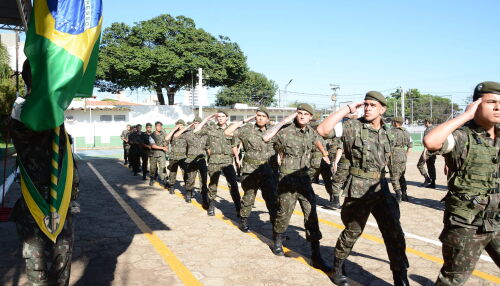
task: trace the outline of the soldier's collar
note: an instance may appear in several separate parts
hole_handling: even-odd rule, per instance
[[[466,125],[473,132],[477,134],[487,136],[485,137],[490,137],[488,132],[482,127],[475,122],[474,120],[470,120]],[[497,132],[498,127],[495,127],[495,132]]]

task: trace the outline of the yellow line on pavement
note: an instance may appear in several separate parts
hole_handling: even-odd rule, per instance
[[[175,255],[151,229],[122,198],[112,187],[97,170],[91,163],[87,162],[87,164],[104,186],[134,222],[143,234],[150,242],[153,246],[155,250],[171,268],[185,285],[202,285],[200,281],[193,275]]]

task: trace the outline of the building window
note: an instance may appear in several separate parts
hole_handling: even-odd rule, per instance
[[[126,116],[124,115],[114,115],[114,121],[124,121],[126,120]]]
[[[112,121],[112,115],[100,115],[100,121]]]
[[[241,121],[243,120],[243,116],[237,115],[231,115],[230,117],[230,121],[233,122],[237,121]]]

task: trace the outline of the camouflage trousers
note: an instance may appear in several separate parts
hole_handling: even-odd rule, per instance
[[[160,180],[163,182],[166,176],[166,159],[164,155],[157,157],[150,157],[150,177],[153,178],[157,175]]]
[[[16,204],[12,219],[16,224],[17,233],[22,243],[22,255],[26,264],[26,271],[29,283],[34,286],[63,285],[68,285],[69,283],[74,236],[73,215],[68,212],[63,228],[55,243],[48,239],[45,235],[39,228],[30,213],[22,198]]]
[[[407,189],[407,185],[405,177],[406,166],[406,162],[402,162],[404,163],[399,163],[391,164],[393,165],[389,168],[390,172],[391,183],[394,191],[399,190],[406,191]]]
[[[328,194],[333,194],[333,183],[332,178],[333,176],[331,166],[323,160],[321,160],[321,163],[319,168],[310,168],[309,170],[309,174],[312,182],[317,176],[321,175],[324,182],[325,188]]]
[[[333,176],[332,183],[333,189],[332,194],[340,196],[343,191],[346,180],[349,174],[349,165],[341,160],[337,165],[337,169]]]
[[[298,200],[304,215],[304,223],[306,234],[306,239],[309,241],[319,241],[322,237],[319,227],[318,218],[316,208],[316,196],[311,185],[311,181],[308,175],[297,176],[291,175],[286,175],[278,182],[278,210],[276,219],[273,227],[274,233],[284,233],[288,227],[292,214]]]
[[[390,262],[390,267],[392,271],[400,271],[405,270],[410,266],[405,253],[406,245],[403,231],[399,220],[400,216],[399,206],[396,200],[389,192],[388,188],[384,188],[377,192],[368,193],[362,198],[345,197],[341,212],[341,218],[345,228],[340,235],[336,243],[335,256],[340,259],[346,259],[349,255],[355,243],[362,233],[370,214],[375,218],[384,241]]]
[[[185,183],[187,180],[187,174],[184,169],[185,167],[185,159],[175,160],[176,159],[171,159],[169,160],[168,171],[169,169],[168,184],[170,186],[174,186],[176,182],[177,172],[179,168],[182,170],[183,174],[183,179]]]
[[[445,226],[440,236],[442,244],[442,252],[444,261],[444,265],[441,269],[435,285],[440,286],[456,286],[465,284],[474,269],[477,262],[484,249],[487,252],[498,267],[500,267],[500,231],[490,232],[482,232],[472,228],[467,228],[459,226],[453,226],[445,222]]]
[[[429,176],[431,180],[436,180],[436,170],[435,166],[436,156],[428,156],[427,154],[427,161],[425,158],[425,154],[426,150],[424,150],[421,155],[419,160],[417,164],[417,167],[422,176],[425,176],[423,177]],[[426,172],[425,165],[427,166],[427,170]]]
[[[202,193],[208,194],[208,190],[207,183],[208,182],[207,173],[208,172],[205,158],[202,157],[185,164],[185,170],[187,173],[187,180],[185,186],[186,190],[193,190],[195,186],[196,177],[199,172],[201,182],[201,187]]]
[[[230,163],[209,163],[208,170],[209,175],[210,179],[209,188],[209,192],[208,196],[210,201],[215,201],[217,194],[217,190],[219,179],[222,172],[225,177],[230,190],[230,194],[235,205],[236,213],[240,216],[241,206],[241,198],[238,187],[237,180],[236,172],[234,166]]]
[[[261,166],[252,173],[243,173],[241,181],[241,186],[244,192],[241,203],[242,205],[240,213],[240,217],[249,217],[253,206],[258,189],[261,189],[263,199],[265,200],[266,206],[269,212],[271,224],[272,222],[273,224],[276,217],[277,207],[277,191],[276,180],[272,168],[267,164]]]

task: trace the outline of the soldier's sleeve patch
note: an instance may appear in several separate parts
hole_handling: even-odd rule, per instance
[[[455,140],[453,134],[449,134],[446,140],[443,145],[441,151],[442,149],[442,154],[446,154],[452,151],[455,146]]]
[[[342,122],[338,122],[334,127],[335,137],[341,137],[343,133],[343,127]]]

